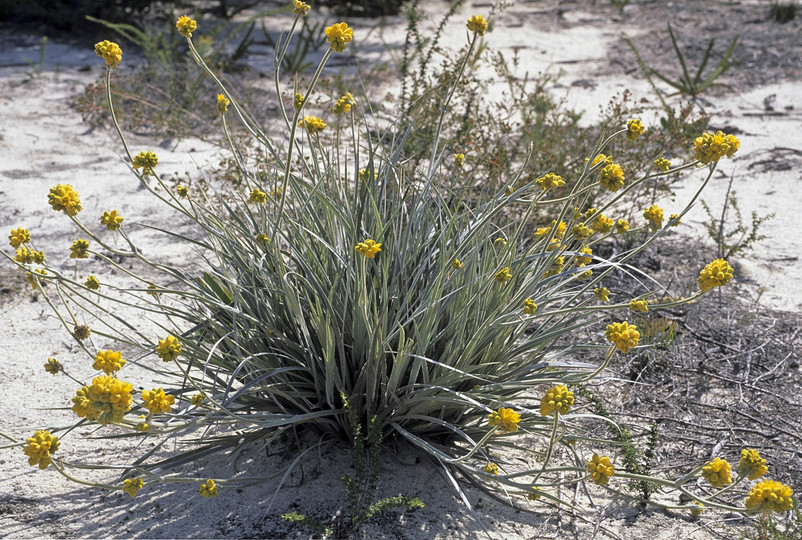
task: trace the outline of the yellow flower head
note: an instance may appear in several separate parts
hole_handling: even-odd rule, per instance
[[[309,115],[311,116],[306,116],[299,122],[299,126],[306,128],[307,132],[311,134],[316,134],[322,132],[326,127],[325,122],[321,119],[317,117]]]
[[[48,201],[54,211],[64,211],[65,214],[72,217],[82,210],[80,199],[78,194],[71,185],[65,185],[59,184],[49,190]]]
[[[307,3],[300,0],[293,0],[293,14],[300,17],[306,16],[312,7]]]
[[[453,156],[455,164],[457,167],[461,167],[464,165],[465,155],[464,153],[457,153],[453,155]]]
[[[175,397],[172,395],[166,395],[162,388],[155,388],[151,390],[142,392],[142,397],[145,406],[152,414],[167,413],[171,412],[171,407],[175,402]]]
[[[592,249],[589,247],[583,247],[578,251],[585,256],[577,256],[576,261],[577,265],[583,266],[592,262]]]
[[[205,398],[202,394],[198,393],[198,394],[193,395],[191,399],[191,404],[196,407],[201,405]]]
[[[226,113],[230,104],[230,100],[226,98],[224,94],[217,94],[217,101],[216,108],[218,113],[222,115]]]
[[[16,250],[15,261],[25,264],[43,264],[45,257],[43,251],[38,251],[38,252],[23,245],[23,246]]]
[[[624,219],[618,219],[616,222],[615,226],[616,232],[620,234],[624,234],[628,232],[630,227],[629,228],[629,224],[628,220]]]
[[[94,420],[103,425],[120,422],[133,403],[133,386],[129,383],[121,381],[110,375],[94,377],[91,387],[85,386],[78,390],[72,400],[73,405],[72,410],[80,417],[84,417],[90,420]]]
[[[466,25],[469,31],[476,33],[483,37],[489,25],[482,15],[478,15],[474,14],[468,20]]]
[[[513,277],[510,272],[510,267],[506,267],[496,273],[495,276],[496,282],[503,283],[509,280]]]
[[[591,460],[587,465],[587,470],[591,477],[595,485],[606,485],[614,474],[614,467],[611,462],[609,457],[605,456],[601,457],[597,454],[594,454]]]
[[[459,259],[454,258],[451,263],[452,268],[455,270],[460,270],[464,265],[463,263],[458,260]]]
[[[172,335],[168,335],[165,339],[159,340],[156,348],[157,356],[165,362],[169,362],[174,360],[181,354],[182,345],[176,337]]]
[[[102,58],[106,61],[108,68],[114,68],[122,61],[122,50],[116,43],[106,40],[95,44],[94,48],[96,55]]]
[[[263,233],[259,233],[255,235],[255,239],[258,244],[263,247],[270,243],[270,239],[268,235]]]
[[[111,374],[117,372],[126,364],[126,360],[122,358],[121,351],[101,350],[95,356],[93,365],[93,369],[98,370],[102,370],[107,374]]]
[[[613,158],[612,156],[608,156],[600,153],[596,156],[591,164],[591,167],[595,166],[600,163],[605,162],[607,164],[612,164],[613,162]]]
[[[548,390],[545,395],[541,398],[540,413],[543,416],[551,416],[555,411],[562,415],[567,414],[574,402],[574,394],[565,385],[556,385]]]
[[[20,228],[12,229],[9,238],[10,245],[15,248],[19,247],[22,244],[28,243],[31,238],[28,229]]]
[[[695,517],[701,516],[704,510],[704,504],[697,501],[693,501],[693,505],[690,509],[690,513]]]
[[[498,465],[495,463],[489,462],[485,465],[484,470],[484,472],[495,475],[499,474],[498,473]]]
[[[594,234],[593,230],[588,227],[583,223],[579,223],[573,226],[571,230],[572,234],[578,239],[582,240],[587,238]]]
[[[611,192],[619,191],[618,190],[625,185],[623,168],[619,165],[614,163],[609,163],[602,168],[599,180],[600,185]]]
[[[643,212],[643,216],[648,222],[649,226],[652,231],[656,231],[662,228],[664,217],[663,210],[656,205],[651,205]]]
[[[91,291],[97,291],[100,287],[100,281],[94,276],[89,276],[84,283],[87,289]]]
[[[136,425],[135,429],[138,431],[143,432],[149,432],[151,425],[145,422],[141,422]]]
[[[336,52],[341,53],[346,50],[346,44],[352,41],[353,37],[353,29],[349,27],[344,21],[340,23],[336,23],[325,29],[325,34],[330,45],[330,48]]]
[[[63,370],[63,366],[57,359],[53,358],[48,358],[48,359],[44,366],[45,371],[53,375],[57,374]]]
[[[627,127],[626,138],[631,141],[638,139],[645,131],[645,126],[642,124],[640,119],[634,119],[627,122]]]
[[[251,191],[249,197],[250,201],[256,203],[262,203],[266,202],[267,197],[266,193],[256,188]]]
[[[609,233],[614,228],[614,223],[612,219],[607,217],[603,215],[598,215],[600,216],[595,217],[591,224],[591,229],[595,232],[603,234]]]
[[[125,479],[123,486],[123,491],[128,494],[131,498],[135,497],[139,489],[142,489],[144,485],[144,482],[142,478],[137,478],[133,479]]]
[[[632,299],[629,304],[630,310],[634,312],[641,312],[645,313],[648,312],[648,301],[641,299]]]
[[[562,177],[557,175],[553,173],[549,173],[544,176],[536,180],[536,184],[544,191],[547,191],[549,189],[560,187],[564,185],[565,183]]]
[[[494,246],[499,247],[505,247],[508,243],[506,239],[502,237],[497,237],[499,238],[494,239]]]
[[[606,327],[606,331],[605,335],[607,340],[614,344],[622,353],[626,353],[632,348],[638,346],[639,333],[634,325],[630,325],[625,321],[620,323],[612,323]]]
[[[737,467],[737,472],[739,476],[746,476],[750,480],[755,480],[763,476],[768,471],[766,460],[762,458],[757,450],[753,449],[743,449],[741,452],[741,456],[740,461]]]
[[[371,239],[366,239],[362,242],[358,243],[355,247],[355,251],[361,254],[366,258],[375,258],[376,253],[381,252],[381,243],[377,243]]]
[[[184,15],[179,18],[176,23],[176,27],[181,35],[186,38],[191,38],[193,33],[197,28],[197,22],[193,19],[188,16]]]
[[[45,281],[40,281],[37,276],[43,275],[47,275],[47,271],[43,269],[38,268],[33,272],[26,272],[26,280],[31,286],[34,290],[38,289],[40,285],[44,286],[48,283]]]
[[[304,96],[300,93],[296,93],[293,100],[293,106],[296,111],[300,110],[304,102]]]
[[[609,297],[610,291],[605,287],[599,287],[594,289],[594,294],[595,298],[602,302],[609,302]]]
[[[731,472],[731,465],[725,460],[718,457],[705,464],[702,470],[702,477],[706,479],[714,488],[722,488],[727,485],[732,483]]]
[[[536,313],[537,307],[536,303],[530,298],[528,298],[523,301],[524,306],[523,309],[523,313],[526,315],[532,315]]]
[[[356,105],[356,101],[350,93],[351,92],[346,92],[346,94],[339,99],[338,99],[333,108],[333,112],[338,115],[349,112],[352,106],[352,105]]]
[[[218,489],[213,480],[210,479],[206,482],[201,484],[200,487],[199,492],[201,496],[207,498],[212,498],[218,495]]]
[[[145,175],[150,175],[154,174],[153,168],[158,164],[158,158],[154,152],[150,151],[142,151],[133,158],[132,168],[137,169],[142,168]]]
[[[499,430],[505,432],[514,432],[518,430],[518,423],[520,422],[521,416],[512,409],[503,407],[495,411],[491,412],[488,418],[488,426],[498,426]]]
[[[78,240],[74,241],[70,249],[70,258],[79,259],[84,259],[88,257],[89,242],[83,238]]]
[[[34,466],[38,465],[41,470],[46,469],[52,461],[51,455],[57,451],[60,445],[58,438],[48,431],[41,430],[37,430],[32,437],[26,439],[27,444],[23,448],[24,453],[28,458],[29,465]]]
[[[178,185],[176,188],[176,192],[180,197],[185,198],[188,196],[188,188],[182,185]]]
[[[125,220],[122,216],[121,217],[115,209],[110,211],[105,211],[101,217],[100,221],[101,225],[106,226],[107,230],[112,231],[118,230],[121,226],[121,223]]]
[[[733,269],[725,259],[716,259],[704,267],[697,281],[702,292],[706,292],[715,287],[720,287],[727,284],[733,277]]]
[[[740,146],[739,140],[732,135],[726,135],[721,130],[716,133],[706,133],[696,139],[694,143],[694,159],[698,160],[701,164],[705,164],[718,162],[720,158],[725,156],[731,158],[738,150]]]
[[[669,217],[669,222],[671,222],[670,227],[675,227],[681,224],[681,220],[679,214],[671,214]]]
[[[532,486],[533,492],[528,493],[527,496],[528,500],[533,501],[538,500],[541,498],[541,494],[538,492],[542,491],[540,487],[536,486]]]
[[[544,277],[548,277],[551,276],[556,275],[563,271],[564,263],[564,256],[560,256],[555,258],[550,268],[544,273]]]
[[[755,485],[750,491],[746,499],[745,504],[748,513],[754,514],[759,513],[769,514],[773,512],[783,513],[792,509],[794,505],[792,497],[793,491],[790,487],[774,480],[765,480]]]
[[[670,168],[672,163],[668,160],[663,158],[657,158],[654,162],[654,164],[657,168],[663,172],[667,172]]]
[[[87,325],[76,325],[73,330],[73,335],[77,340],[82,341],[88,339],[91,335],[91,328]]]

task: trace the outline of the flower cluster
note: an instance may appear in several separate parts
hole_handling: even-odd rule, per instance
[[[641,299],[632,299],[629,304],[630,310],[634,312],[641,312],[645,313],[648,312],[648,301]]]
[[[21,228],[13,229],[12,228],[9,238],[10,245],[15,248],[19,248],[21,244],[29,243],[31,238],[28,229]]]
[[[81,202],[78,194],[71,185],[65,185],[59,184],[49,190],[48,201],[54,211],[62,211],[69,216],[73,217],[82,210]]]
[[[171,407],[175,402],[175,397],[172,395],[166,395],[162,388],[155,388],[151,390],[142,392],[142,397],[145,406],[152,414],[167,413],[171,412]]]
[[[702,476],[715,488],[722,488],[727,485],[732,483],[731,472],[731,465],[725,460],[718,457],[705,464],[702,469]]]
[[[299,111],[303,105],[304,101],[304,96],[300,93],[296,93],[293,100],[293,108],[297,111]]]
[[[293,0],[293,14],[300,17],[306,16],[309,12],[311,8],[309,4],[300,0]]]
[[[548,390],[545,395],[541,398],[540,409],[541,416],[549,416],[556,412],[563,415],[567,413],[574,404],[574,394],[565,385],[556,385]]]
[[[576,260],[577,265],[582,266],[589,264],[592,260],[592,249],[589,247],[582,247],[579,251],[583,256],[577,256],[575,260]]]
[[[178,185],[176,188],[176,192],[180,197],[185,198],[188,196],[188,189],[187,187],[182,185]]]
[[[168,335],[165,339],[159,340],[156,348],[156,352],[160,359],[166,362],[174,361],[181,353],[182,345],[176,337],[172,335]]]
[[[124,219],[122,216],[121,217],[115,209],[110,211],[105,211],[102,215],[100,221],[101,225],[106,226],[107,230],[111,231],[115,231],[119,229]]]
[[[266,202],[267,194],[257,188],[255,188],[250,192],[249,197],[250,201],[256,203],[262,203]]]
[[[43,251],[37,251],[28,247],[23,245],[18,249],[16,250],[16,254],[14,260],[23,264],[43,264],[45,257]]]
[[[526,315],[532,315],[536,313],[537,307],[536,303],[530,298],[528,298],[523,301],[524,306],[523,309],[523,313]]]
[[[489,25],[482,15],[478,15],[474,14],[468,20],[466,25],[469,31],[473,32],[479,35],[483,37]]]
[[[610,291],[605,287],[599,287],[594,289],[594,295],[597,300],[604,302],[609,302],[609,297]]]
[[[45,371],[53,375],[55,375],[62,371],[63,367],[61,363],[57,359],[53,358],[48,358],[48,359],[44,366]]]
[[[107,375],[117,372],[126,364],[126,360],[122,358],[122,354],[121,351],[102,350],[97,352],[94,358],[93,369],[98,370],[103,370]]]
[[[73,329],[73,335],[77,340],[82,341],[88,339],[91,335],[91,328],[86,325],[76,325]]]
[[[716,259],[704,267],[697,281],[702,292],[706,292],[715,287],[720,287],[727,284],[733,277],[733,269],[725,259]]]
[[[27,445],[22,448],[28,459],[29,466],[37,466],[41,469],[45,469],[52,463],[52,459],[51,455],[57,451],[60,445],[58,438],[48,431],[41,430],[37,430],[34,435],[26,440]]]
[[[504,283],[509,280],[513,277],[510,271],[510,267],[505,267],[499,271],[495,275],[495,280],[500,283]]]
[[[502,407],[495,411],[491,412],[488,418],[488,425],[492,427],[497,426],[500,431],[507,432],[514,432],[518,430],[518,423],[520,422],[521,416],[512,409]]]
[[[745,505],[749,513],[761,513],[768,514],[772,512],[782,513],[791,510],[794,504],[792,497],[793,491],[790,487],[774,480],[765,480],[755,485],[750,491],[745,501]]]
[[[648,222],[649,226],[652,231],[656,231],[662,228],[662,225],[664,218],[663,210],[656,205],[651,205],[643,212],[643,216]]]
[[[625,321],[620,323],[612,323],[606,327],[605,335],[608,341],[614,344],[622,353],[626,353],[632,348],[637,347],[640,334],[634,325],[630,325]]]
[[[122,51],[118,44],[105,40],[104,41],[96,43],[94,48],[96,55],[102,58],[106,61],[108,68],[114,68],[122,61]]]
[[[725,156],[731,158],[738,150],[740,146],[740,141],[732,135],[726,135],[721,130],[716,133],[706,133],[695,139],[694,146],[694,159],[698,160],[701,164],[705,164],[718,162],[720,158]]]
[[[629,226],[629,221],[625,219],[617,219],[615,226],[616,232],[620,234],[624,234],[628,232],[630,227]]]
[[[215,483],[212,479],[208,479],[207,482],[201,484],[199,491],[201,496],[207,498],[212,498],[218,495],[218,489]]]
[[[325,29],[325,34],[332,50],[339,53],[346,51],[346,44],[352,41],[353,37],[353,29],[349,27],[344,21],[340,23],[336,23]]]
[[[611,462],[609,457],[605,456],[600,456],[594,453],[591,460],[587,465],[587,470],[591,476],[593,482],[597,485],[606,485],[614,474],[614,467]]]
[[[36,268],[33,272],[26,272],[25,276],[26,280],[34,290],[38,289],[39,285],[44,286],[48,283],[46,282],[39,282],[38,276],[44,275],[48,274],[46,270],[40,268]],[[40,252],[43,260],[44,254]]]
[[[625,185],[623,168],[619,165],[614,163],[609,163],[603,167],[600,174],[599,182],[602,187],[612,192],[618,191],[622,187]]]
[[[367,239],[355,245],[355,250],[366,258],[375,258],[376,253],[381,252],[381,243],[377,243],[371,239]]]
[[[198,394],[193,395],[191,399],[191,404],[196,407],[201,405],[205,398],[202,394],[198,393]]]
[[[216,108],[218,113],[222,115],[226,113],[230,104],[230,100],[226,98],[224,94],[218,94],[217,99]]]
[[[596,232],[603,234],[609,233],[614,228],[614,223],[612,219],[600,214],[599,216],[595,217],[591,224],[591,229]]]
[[[578,239],[582,240],[587,238],[593,235],[594,231],[590,228],[586,226],[584,222],[583,223],[579,223],[573,226],[571,230],[572,234]]]
[[[191,38],[193,33],[197,28],[197,22],[193,19],[188,16],[184,15],[179,18],[176,23],[176,27],[181,35],[186,38]]]
[[[536,180],[536,183],[543,191],[547,191],[549,189],[560,187],[564,185],[565,183],[562,177],[553,173],[549,173],[541,177]]]
[[[78,390],[72,400],[73,405],[72,410],[80,417],[96,421],[102,425],[120,422],[130,408],[133,401],[132,392],[134,387],[129,383],[121,381],[110,375],[94,377],[92,386],[85,386]]]
[[[489,462],[485,465],[484,470],[484,472],[494,475],[498,475],[498,465],[495,463]]]
[[[139,489],[142,489],[144,485],[143,478],[135,478],[133,479],[125,479],[123,485],[123,491],[128,494],[131,498],[135,497]]]
[[[132,165],[133,169],[143,168],[143,175],[153,175],[154,173],[153,169],[158,163],[158,158],[154,152],[150,151],[142,151],[134,157]]]
[[[84,239],[75,240],[70,248],[70,258],[77,259],[84,259],[88,257],[89,242]]]
[[[309,133],[314,135],[323,131],[326,127],[325,122],[321,119],[317,117],[309,115],[304,117],[299,123],[299,127],[304,127],[307,131]]]
[[[100,288],[100,283],[96,276],[92,275],[90,275],[86,280],[84,284],[88,289],[93,290],[99,290]]]
[[[667,172],[670,168],[672,163],[668,160],[663,158],[657,158],[654,162],[654,164],[659,170],[663,172]]]
[[[737,473],[741,476],[745,476],[750,480],[755,480],[763,476],[768,471],[766,460],[762,458],[757,450],[751,449],[743,449],[741,452],[741,456],[740,461],[737,467]]]
[[[465,154],[463,153],[457,153],[453,155],[453,156],[455,164],[457,167],[463,167],[465,158]]]
[[[352,106],[357,104],[350,92],[346,92],[346,94],[337,100],[333,108],[333,112],[338,115],[349,112]]]
[[[631,141],[638,139],[645,131],[645,126],[642,124],[640,119],[628,120],[627,125],[626,138]]]
[[[464,265],[463,263],[456,258],[454,258],[451,263],[452,268],[455,270],[460,270]]]

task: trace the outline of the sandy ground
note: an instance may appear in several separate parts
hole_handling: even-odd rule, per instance
[[[199,477],[260,476],[266,479],[251,487],[225,491],[213,501],[199,498],[196,486],[160,486],[137,499],[71,484],[52,470],[42,472],[28,467],[19,448],[0,450],[0,531],[6,537],[308,537],[308,533],[290,527],[276,516],[295,509],[327,520],[344,507],[345,499],[339,477],[348,470],[348,449],[335,447],[308,458],[273,500],[279,472],[290,462],[281,456],[247,452],[233,463],[195,462],[182,471]],[[51,41],[44,72],[33,78],[23,58],[37,58],[38,38],[14,36],[0,53],[0,230],[27,226],[45,251],[66,253],[75,233],[67,219],[46,207],[46,192],[57,183],[70,183],[80,191],[86,214],[96,215],[113,206],[134,223],[177,223],[169,211],[154,205],[146,191],[140,189],[117,154],[119,147],[111,131],[90,130],[67,102],[102,71],[88,44],[84,49]],[[717,208],[732,173],[744,214],[776,212],[776,218],[763,230],[768,237],[738,263],[766,305],[793,313],[802,307],[802,272],[798,271],[799,240],[796,218],[802,187],[802,85],[798,82],[767,82],[760,87],[722,97],[708,106],[715,126],[737,127],[742,145],[736,160],[724,162],[703,198]],[[0,319],[3,330],[0,413],[3,431],[22,439],[41,426],[66,426],[74,420],[65,400],[75,391],[72,381],[45,374],[41,365],[50,355],[77,366],[85,363],[44,301],[30,290],[18,270],[1,263]],[[610,66],[597,73],[626,23],[596,12],[571,11],[567,27],[543,30],[535,1],[506,12],[487,39],[492,47],[504,50],[523,45],[532,51],[524,68],[532,72],[562,68],[567,82],[593,77],[595,87],[568,86],[569,98],[585,106],[590,115],[623,87],[649,96],[649,89],[636,73],[623,73]],[[674,539],[711,538],[712,531],[722,531],[723,538],[736,536],[726,524],[739,525],[739,517],[713,513],[698,520],[652,511],[640,513],[634,507],[608,500],[598,492],[576,494],[589,513],[556,512],[540,503],[522,503],[535,514],[519,512],[470,490],[468,494],[491,538],[635,538]],[[410,448],[393,448],[383,463],[380,496],[402,494],[419,497],[428,507],[409,515],[390,513],[365,527],[366,538],[473,538],[481,534],[481,526],[456,496],[436,466]],[[156,146],[163,170],[192,171],[216,159],[218,150],[202,141],[188,140]],[[124,457],[130,448],[122,441],[97,442],[70,436],[63,445],[65,455],[97,460]],[[702,236],[703,211],[699,207],[687,216],[684,234]],[[453,22],[447,38],[456,47],[464,37],[463,25]],[[153,148],[153,141],[133,139],[135,149]],[[777,115],[768,114],[764,102],[772,94]],[[150,384],[147,371],[136,372],[143,386]],[[96,473],[92,478],[114,481],[113,473]],[[401,36],[388,31],[384,39],[397,44]],[[74,370],[77,376],[92,376],[87,366]],[[471,12],[466,9],[454,21],[463,21]]]

